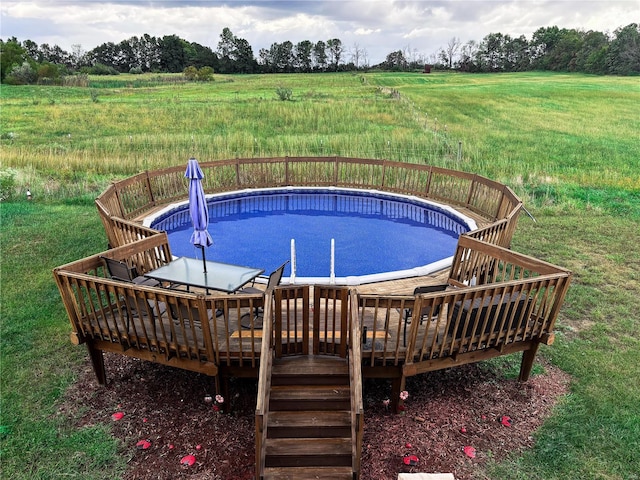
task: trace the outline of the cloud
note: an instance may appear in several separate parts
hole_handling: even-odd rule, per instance
[[[364,36],[370,35],[381,32],[381,28],[375,29],[357,28],[354,32],[355,35]]]

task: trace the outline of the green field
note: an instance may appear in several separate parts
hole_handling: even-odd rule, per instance
[[[93,79],[90,88],[3,86],[0,92],[1,187],[11,198],[0,203],[1,320],[0,351],[2,417],[0,424],[2,478],[112,478],[126,467],[106,424],[76,429],[73,420],[59,414],[56,406],[87,353],[68,341],[69,324],[50,270],[56,266],[102,250],[107,242],[92,200],[109,182],[143,170],[182,164],[192,155],[203,161],[240,157],[325,155],[357,156],[433,164],[477,173],[507,183],[521,196],[536,222],[522,215],[512,248],[571,269],[575,276],[559,320],[555,345],[542,349],[542,355],[572,376],[571,390],[537,434],[535,447],[477,474],[480,479],[640,479],[640,281],[640,114],[640,83],[634,78],[535,73],[491,75],[370,73],[363,74],[216,76],[212,83],[171,83],[158,76],[127,76]],[[293,101],[280,101],[275,92],[278,87],[292,89]],[[23,198],[27,187],[33,192],[34,202]]]

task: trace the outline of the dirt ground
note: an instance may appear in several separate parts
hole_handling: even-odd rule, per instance
[[[78,427],[99,424],[110,424],[128,464],[125,480],[221,479],[246,480],[254,478],[254,414],[257,385],[256,380],[234,379],[230,386],[231,398],[223,400],[231,407],[229,414],[217,409],[212,379],[207,376],[106,353],[105,360],[109,383],[105,387],[98,385],[88,361],[74,386],[67,393],[58,413],[78,420]],[[362,480],[396,480],[398,472],[452,472],[458,480],[482,478],[481,472],[489,458],[499,461],[507,455],[531,447],[535,430],[541,425],[560,396],[567,392],[569,378],[564,373],[548,365],[544,366],[546,372],[522,384],[475,364],[413,377],[407,380],[408,399],[401,414],[393,414],[384,406],[392,388],[386,381],[368,380],[364,386],[365,424],[362,459]],[[416,455],[417,465],[404,465],[405,455]],[[195,459],[192,465],[182,464]]]

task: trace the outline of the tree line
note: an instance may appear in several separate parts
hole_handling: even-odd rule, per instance
[[[461,71],[474,72],[510,72],[534,70],[543,70],[565,72],[577,72],[604,75],[640,75],[640,25],[633,23],[616,30],[612,36],[594,30],[584,31],[573,29],[562,29],[555,26],[536,30],[529,41],[523,35],[516,38],[498,33],[489,34],[478,44],[472,41],[462,46],[454,39],[441,51],[440,58],[442,62]],[[453,58],[459,48],[459,54],[455,62]]]
[[[69,53],[56,45],[38,44],[30,40],[20,41],[14,37],[4,41],[0,38],[0,80],[4,83],[59,83],[61,78],[74,74],[106,74],[155,72],[162,73],[184,72],[190,79],[206,80],[214,73],[286,73],[365,70],[374,69],[409,71],[421,69],[428,63],[435,68],[472,72],[512,72],[534,70],[577,72],[606,75],[640,75],[640,25],[633,23],[618,29],[611,35],[602,32],[560,28],[556,26],[540,28],[528,40],[525,36],[513,37],[507,34],[491,33],[478,42],[472,40],[463,45],[455,36],[436,53],[428,56],[408,47],[390,52],[380,64],[370,66],[367,51],[356,43],[347,49],[338,37],[328,40],[273,43],[269,48],[261,48],[256,56],[248,41],[233,34],[229,28],[223,28],[216,50],[172,35],[156,37],[147,34],[132,37],[119,43],[106,42],[87,52],[75,44]]]

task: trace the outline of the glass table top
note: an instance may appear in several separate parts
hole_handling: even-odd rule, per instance
[[[146,277],[168,282],[211,289],[231,293],[236,291],[263,273],[263,269],[210,261],[204,262],[198,259],[186,257],[179,257],[171,262],[159,268],[146,273]],[[206,263],[206,273],[204,268]]]

